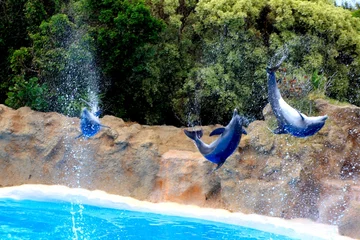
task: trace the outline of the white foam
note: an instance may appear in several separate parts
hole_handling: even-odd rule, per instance
[[[352,238],[340,236],[336,226],[316,223],[309,220],[303,219],[286,220],[280,218],[270,217],[253,214],[245,214],[238,212],[233,213],[226,210],[221,209],[201,208],[197,206],[189,205],[183,205],[175,203],[153,203],[144,201],[140,201],[132,198],[109,194],[103,191],[97,190],[91,191],[79,188],[70,188],[58,185],[22,185],[20,186],[0,188],[0,198],[8,198],[20,200],[54,201],[55,200],[80,203],[83,204],[111,208],[155,213],[201,219],[243,226],[264,231],[282,235],[297,239],[305,239],[348,240]]]

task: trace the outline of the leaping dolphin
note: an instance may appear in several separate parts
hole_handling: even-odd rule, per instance
[[[220,135],[216,140],[209,145],[205,143],[200,139],[203,135],[203,130],[195,131],[190,131],[184,130],[184,132],[188,137],[194,141],[198,149],[203,156],[208,160],[218,165],[213,171],[215,171],[221,167],[229,156],[234,152],[238,145],[240,141],[242,134],[247,134],[245,130],[242,127],[243,123],[243,119],[238,114],[236,108],[233,113],[232,119],[226,127],[218,128],[214,130],[210,133],[210,136],[216,135]]]
[[[75,137],[78,138],[82,136],[87,137],[85,138],[91,137],[95,135],[100,131],[101,127],[108,127],[101,124],[99,119],[100,111],[98,111],[95,113],[94,114],[88,111],[87,108],[83,108],[81,115],[80,126],[82,132],[79,136]]]
[[[277,119],[278,127],[272,133],[279,134],[290,134],[296,137],[306,137],[314,135],[316,133],[323,127],[328,116],[309,117],[303,114],[286,103],[282,97],[278,88],[275,75],[275,71],[280,67],[281,61],[278,65],[272,68],[268,68],[266,69],[268,77],[268,98],[273,112]]]

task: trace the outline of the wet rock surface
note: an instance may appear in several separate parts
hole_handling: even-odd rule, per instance
[[[355,238],[360,238],[358,230],[359,223],[360,185],[360,108],[352,105],[333,105],[324,100],[316,100],[315,105],[319,114],[330,116],[324,127],[314,136],[303,139],[285,135],[275,135],[270,132],[276,122],[268,106],[264,110],[265,121],[253,121],[247,128],[248,136],[243,136],[238,149],[217,172],[209,173],[216,166],[203,158],[194,145],[183,133],[183,129],[170,126],[144,126],[107,115],[101,119],[102,124],[111,127],[102,129],[95,137],[88,139],[81,138],[75,139],[79,134],[79,119],[66,117],[57,113],[46,113],[36,112],[26,107],[14,110],[0,104],[0,183],[1,187],[25,184],[59,184],[71,187],[82,187],[90,190],[99,189],[111,193],[154,202],[168,201],[205,207],[213,207],[248,213],[254,213],[285,218],[308,218],[323,223],[338,225],[340,233]],[[205,126],[203,141],[209,143],[217,138],[208,136],[211,131],[220,126]]]
[[[354,201],[349,204],[349,205],[339,223],[339,232],[340,234],[354,238],[359,238],[360,234],[360,227],[359,229],[360,223],[360,203],[355,201]]]

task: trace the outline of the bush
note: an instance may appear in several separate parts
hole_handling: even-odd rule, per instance
[[[47,87],[45,84],[41,86],[38,82],[38,78],[34,77],[30,78],[27,82],[23,77],[19,76],[14,78],[15,84],[8,89],[10,90],[7,94],[8,98],[4,101],[7,105],[15,109],[23,106],[27,106],[35,110],[42,111],[47,110],[48,106],[46,101],[46,97],[43,95],[47,93]]]

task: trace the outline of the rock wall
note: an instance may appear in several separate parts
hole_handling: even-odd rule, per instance
[[[247,128],[248,135],[243,137],[238,149],[217,172],[208,174],[215,166],[200,155],[195,146],[183,133],[183,129],[170,126],[144,126],[107,115],[100,120],[111,129],[104,128],[92,139],[75,138],[79,135],[79,119],[66,117],[57,113],[46,113],[36,112],[26,107],[14,110],[0,104],[0,183],[1,187],[25,184],[55,184],[91,189],[100,189],[111,193],[154,202],[168,201],[205,207],[223,208],[229,210],[287,218],[309,218],[322,223],[338,225],[340,233],[356,238],[360,238],[357,228],[360,218],[358,214],[360,203],[360,108],[352,105],[333,105],[324,100],[315,100],[316,107],[320,115],[326,114],[330,117],[321,131],[314,136],[305,139],[301,139],[286,135],[274,135],[268,130],[274,128],[275,120],[268,105],[264,110],[265,121],[253,121]],[[203,140],[208,143],[216,138],[208,136],[211,131],[220,126],[205,126]]]

